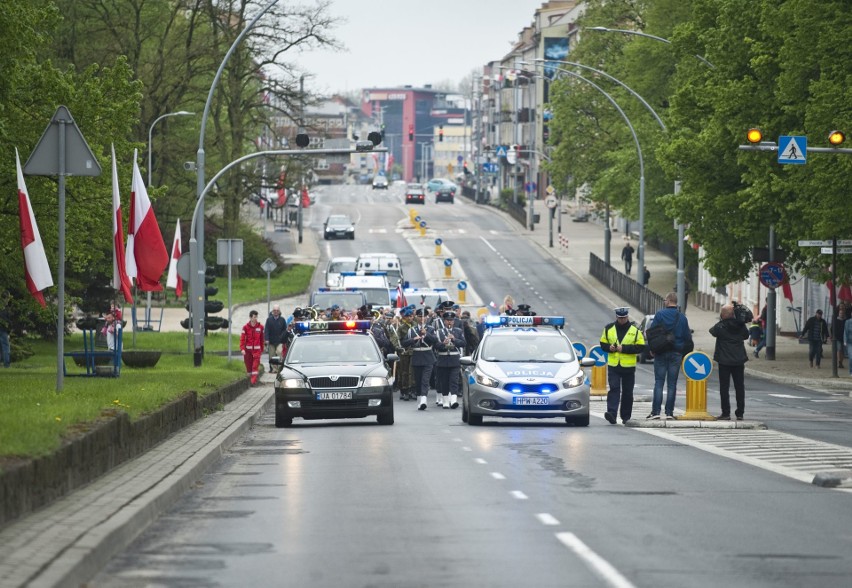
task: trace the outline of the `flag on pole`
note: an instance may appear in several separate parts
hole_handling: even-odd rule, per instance
[[[793,295],[791,287],[789,280],[785,280],[782,284],[782,289],[783,295],[792,305],[793,301]]]
[[[177,298],[181,297],[183,289],[183,281],[177,272],[177,262],[181,255],[182,251],[182,246],[180,225],[180,221],[178,218],[172,248],[172,253],[169,265],[166,287],[175,289],[175,293]]]
[[[402,284],[398,284],[396,290],[397,290],[396,303],[396,308],[404,308],[408,305],[407,301]]]
[[[133,299],[131,291],[131,282],[126,269],[123,230],[123,225],[116,160],[114,146],[112,144],[112,185],[113,215],[113,275],[112,284],[113,288],[122,292],[127,303],[133,304]]]
[[[21,241],[24,257],[26,283],[29,291],[42,307],[46,306],[42,291],[46,288],[54,285],[43,245],[31,205],[24,179],[18,152],[16,147],[16,162]]]
[[[126,256],[126,265],[128,277],[135,278],[139,289],[143,291],[162,291],[162,286],[159,281],[169,261],[169,256],[137,163],[137,151],[134,149],[130,212]]]

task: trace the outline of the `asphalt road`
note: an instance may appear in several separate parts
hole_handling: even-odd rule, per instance
[[[295,422],[293,429],[275,429],[271,413],[209,471],[198,484],[90,582],[92,586],[590,586],[845,586],[852,571],[852,493],[820,488],[782,474],[783,468],[759,467],[761,456],[732,460],[716,448],[729,433],[674,432],[607,426],[596,409],[590,428],[568,427],[561,421],[487,421],[481,428],[464,425],[459,410],[438,410],[430,400],[428,411],[417,411],[414,403],[398,402],[394,427],[377,426],[375,420]],[[500,216],[460,201],[453,205],[428,203],[422,210],[431,227],[438,225],[482,301],[499,301],[508,293],[543,314],[566,314],[570,337],[594,343],[612,307],[579,286],[575,278],[513,232]],[[849,398],[748,379],[747,415],[764,421],[773,431],[730,432],[731,452],[761,443],[769,455],[785,451],[789,440],[782,432],[851,447]],[[399,219],[403,207],[399,190],[373,191],[366,187],[325,188],[309,219],[308,230],[318,230],[328,212],[348,211],[356,220],[356,241],[322,242],[323,257],[389,249],[399,253],[413,286],[428,274]],[[651,366],[639,367],[637,395],[649,395],[654,383]],[[708,385],[709,411],[718,410],[717,387]]]

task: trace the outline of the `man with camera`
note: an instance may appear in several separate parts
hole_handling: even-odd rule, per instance
[[[738,304],[734,303],[722,307],[720,313],[720,321],[708,330],[716,339],[713,359],[717,362],[719,370],[721,413],[715,420],[730,420],[730,404],[729,391],[731,379],[733,379],[737,406],[735,413],[737,420],[743,420],[744,416],[745,393],[744,386],[744,366],[748,358],[744,342],[750,337],[746,322],[752,319],[751,312],[746,308]]]

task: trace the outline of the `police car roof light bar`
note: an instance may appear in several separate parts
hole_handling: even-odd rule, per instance
[[[299,321],[294,323],[294,330],[298,333],[335,332],[370,331],[372,324],[371,320],[352,320],[326,321],[318,320],[316,321]]]
[[[487,315],[485,318],[485,325],[493,327],[496,326],[546,326],[563,327],[565,323],[564,317],[558,316],[533,316]]]

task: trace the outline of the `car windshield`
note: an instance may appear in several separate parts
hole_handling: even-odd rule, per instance
[[[409,304],[414,304],[418,307],[425,306],[435,309],[439,303],[449,299],[447,294],[406,294],[406,298]]]
[[[350,261],[333,261],[329,264],[328,271],[329,273],[333,273],[350,272],[355,271],[355,267],[356,263],[354,259]]]
[[[322,334],[320,335],[307,335],[299,337],[294,341],[285,358],[285,363],[289,364],[320,363],[331,363],[335,364],[348,363],[377,363],[381,362],[378,350],[370,337],[357,334],[329,335]]]
[[[348,225],[352,223],[347,216],[341,215],[334,216],[329,216],[326,224],[333,225]]]
[[[480,354],[481,358],[487,361],[504,362],[537,362],[541,363],[552,362],[561,363],[571,361],[575,358],[573,348],[566,339],[560,336],[491,336],[484,339]]]
[[[345,310],[353,310],[358,308],[363,305],[364,298],[360,292],[332,291],[334,292],[318,292],[314,294],[312,299],[313,305],[321,309],[326,309],[336,305]]]
[[[363,292],[366,297],[368,303],[375,307],[390,307],[391,303],[389,290],[386,288],[359,288],[359,291]]]

